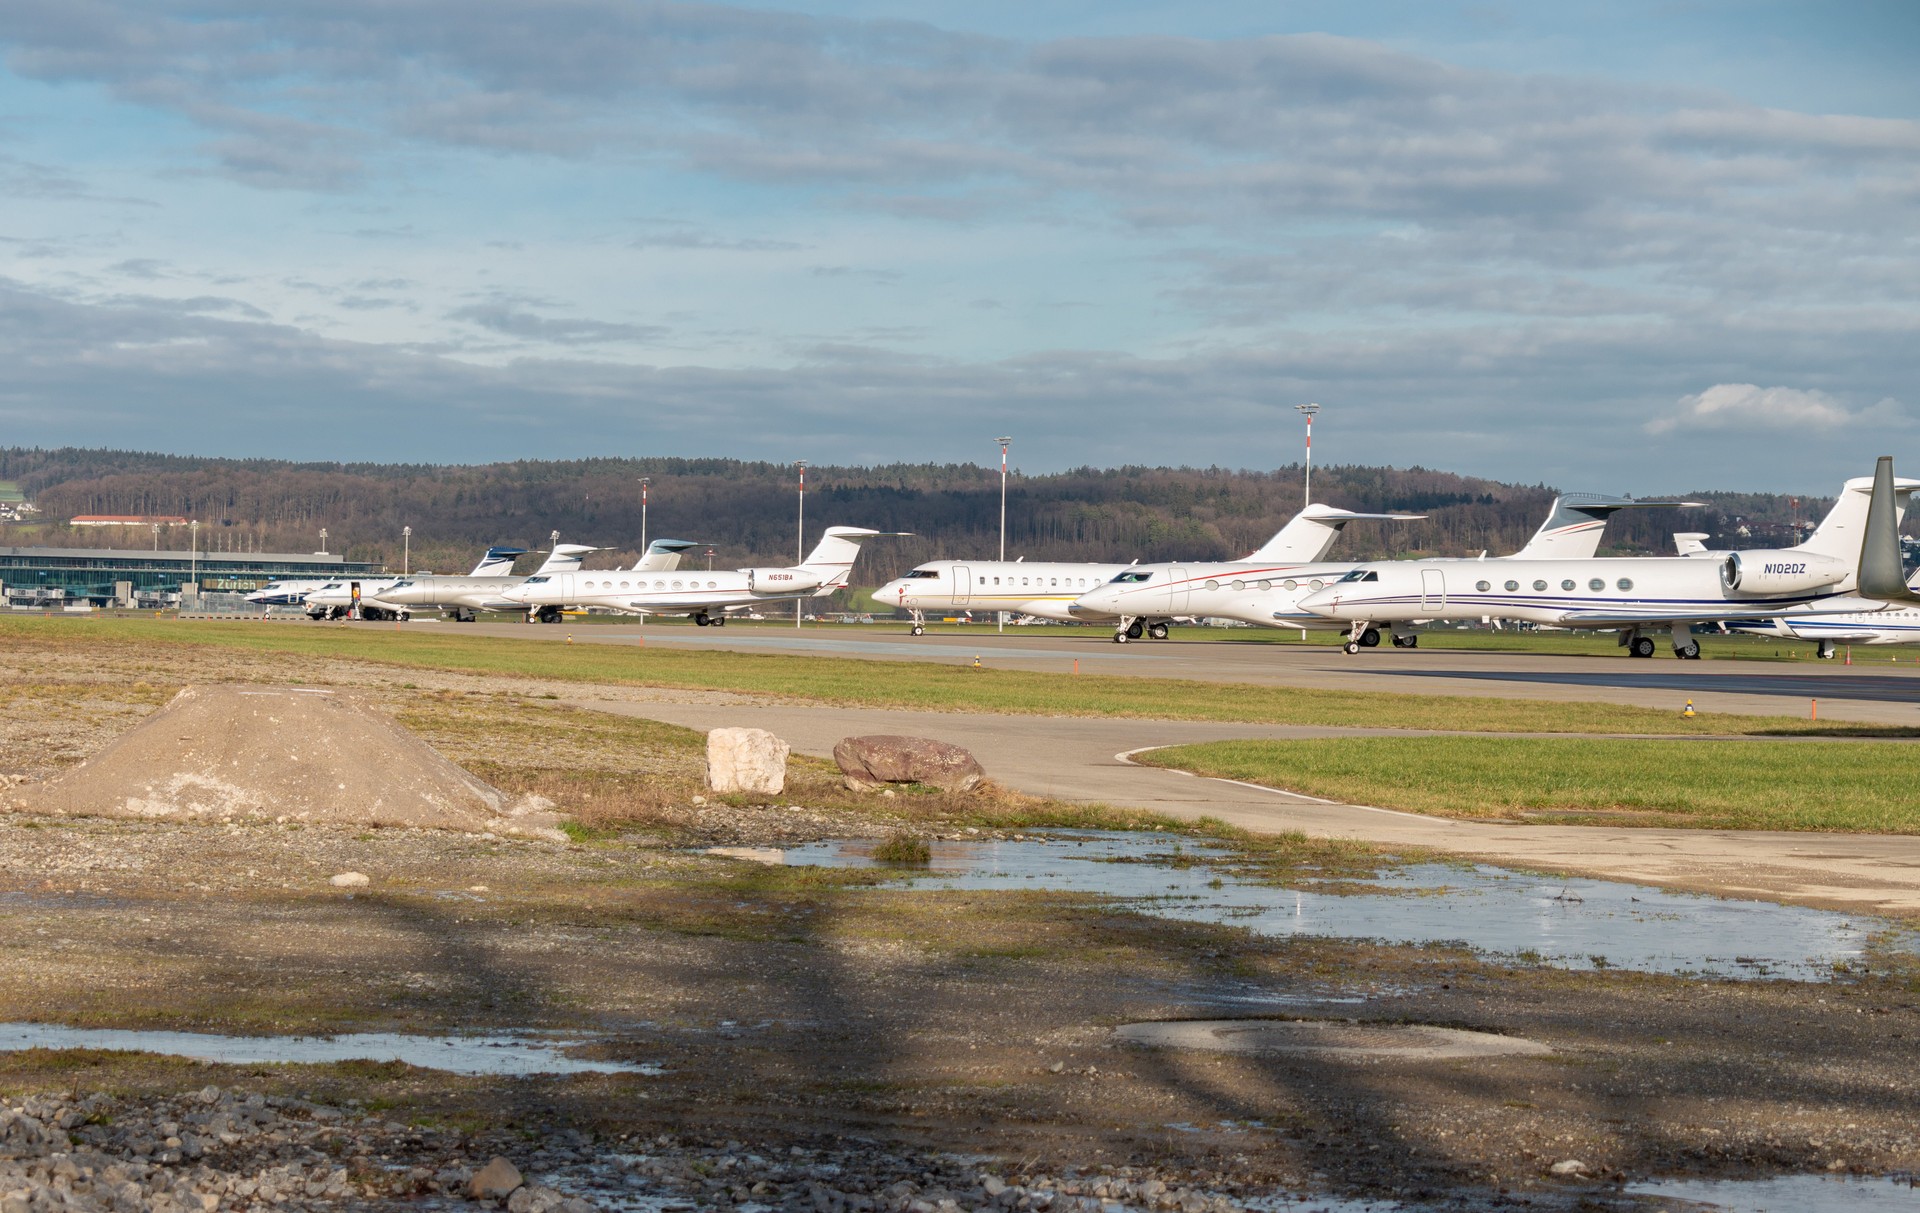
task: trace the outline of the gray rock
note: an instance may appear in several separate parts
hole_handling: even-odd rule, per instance
[[[706,780],[713,792],[776,795],[783,790],[790,747],[775,735],[764,730],[747,728],[723,728],[710,731],[707,736]]]
[[[340,888],[353,888],[366,887],[371,883],[370,878],[366,874],[355,871],[349,871],[333,875],[328,882],[333,886]]]
[[[468,1184],[468,1192],[475,1200],[495,1200],[507,1196],[522,1185],[523,1178],[519,1170],[508,1160],[503,1157],[496,1156],[484,1167],[473,1175]]]
[[[834,757],[849,786],[859,790],[878,790],[895,783],[915,783],[951,791],[969,791],[986,776],[983,768],[970,752],[961,747],[931,739],[890,735],[847,737],[835,746]]]

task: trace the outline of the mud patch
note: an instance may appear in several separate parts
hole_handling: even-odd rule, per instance
[[[1360,1023],[1351,1021],[1229,1019],[1136,1023],[1115,1028],[1115,1041],[1141,1046],[1252,1054],[1305,1054],[1334,1058],[1416,1061],[1547,1055],[1553,1051],[1548,1045],[1525,1038],[1428,1025]]]

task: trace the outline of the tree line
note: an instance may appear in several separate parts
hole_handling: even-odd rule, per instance
[[[328,550],[398,568],[403,560],[402,527],[413,528],[407,556],[412,568],[465,571],[485,545],[545,547],[551,536],[610,549],[591,560],[599,568],[636,558],[642,546],[642,477],[647,479],[646,537],[697,540],[690,562],[723,568],[791,562],[796,554],[797,485],[791,465],[720,459],[596,459],[457,465],[312,463],[218,459],[110,450],[0,448],[0,480],[14,481],[42,511],[39,525],[0,528],[0,542],[86,547],[148,547],[148,533],[66,525],[80,514],[178,515],[199,520],[200,547],[210,551],[306,552],[319,550],[324,527]],[[1303,469],[1297,464],[1268,471],[1134,466],[1009,476],[1006,495],[1006,551],[1009,559],[1131,561],[1232,559],[1259,546],[1301,507]],[[808,548],[826,525],[855,525],[911,535],[870,542],[855,577],[871,585],[932,558],[993,556],[1000,549],[1000,469],[972,464],[893,464],[878,467],[808,467],[805,511]],[[1360,511],[1425,513],[1420,522],[1352,524],[1333,550],[1341,557],[1466,556],[1512,552],[1538,527],[1556,490],[1544,484],[1513,484],[1430,469],[1335,465],[1314,468],[1314,500]],[[1693,493],[1704,510],[1650,509],[1617,515],[1606,531],[1602,554],[1668,554],[1673,531],[1706,531],[1716,547],[1782,546],[1832,502],[1775,494]],[[185,537],[168,534],[161,546],[185,547]]]

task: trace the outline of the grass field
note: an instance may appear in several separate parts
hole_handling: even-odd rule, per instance
[[[1291,742],[1245,741],[1180,746],[1136,755],[1137,762],[1236,779],[1325,798],[1451,817],[1744,829],[1920,833],[1920,797],[1915,796],[1914,755],[1908,746],[1840,741],[1816,746],[1790,742],[1687,740],[1447,737],[1443,738],[1368,738]]]
[[[691,688],[771,695],[839,705],[1031,715],[1106,716],[1258,723],[1437,729],[1485,732],[1597,732],[1717,735],[1915,735],[1919,730],[1840,724],[1794,724],[1779,717],[1719,715],[1683,720],[1674,712],[1629,706],[1323,690],[1139,677],[1079,676],[934,664],[598,645],[567,646],[541,641],[403,629],[395,631],[145,619],[0,617],[0,643],[36,643],[82,647],[175,645],[352,658],[411,668],[442,669],[569,682]]]

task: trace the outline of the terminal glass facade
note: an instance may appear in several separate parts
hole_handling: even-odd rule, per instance
[[[247,593],[278,579],[373,575],[384,567],[375,563],[347,561],[337,555],[258,553],[201,553],[139,550],[0,547],[0,583],[8,600],[87,602],[102,606],[115,604],[118,583],[130,583],[134,598],[150,598],[178,594],[185,583],[194,582],[206,593]]]

